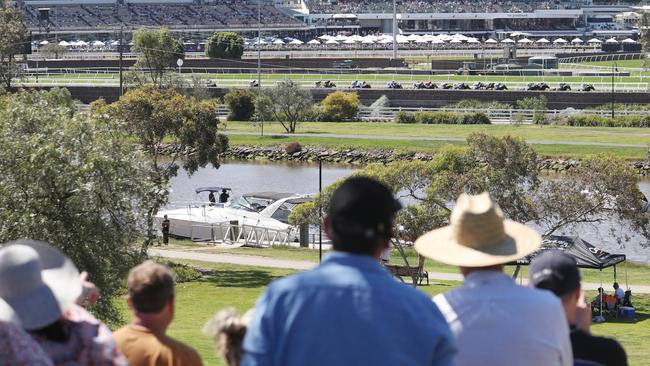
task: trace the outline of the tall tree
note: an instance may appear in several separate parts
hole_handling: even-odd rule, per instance
[[[640,32],[640,41],[645,52],[650,52],[650,13],[644,11],[641,16],[638,25]]]
[[[232,59],[241,59],[244,51],[244,40],[238,33],[232,32],[216,32],[208,41],[206,45],[206,55],[211,58]]]
[[[218,155],[227,148],[228,141],[226,136],[218,133],[219,120],[217,115],[215,102],[211,100],[198,101],[195,97],[187,97],[172,89],[161,89],[149,84],[142,87],[130,90],[115,103],[107,107],[99,105],[97,109],[106,112],[114,118],[123,121],[127,133],[136,138],[148,158],[151,174],[150,178],[160,189],[156,203],[150,207],[147,213],[147,246],[155,236],[153,220],[159,208],[167,202],[167,188],[169,180],[176,175],[181,164],[190,175],[199,168],[210,164],[216,168],[219,167]]]
[[[507,217],[520,222],[537,224],[543,231],[542,235],[549,235],[584,224],[602,223],[606,220],[614,220],[614,228],[628,227],[646,237],[645,246],[650,246],[649,217],[640,210],[641,194],[637,187],[637,178],[633,170],[620,160],[610,156],[601,156],[584,160],[580,166],[555,177],[542,179],[538,175],[539,166],[538,159],[533,150],[520,139],[509,137],[495,137],[482,134],[469,136],[467,148],[452,147],[444,148],[429,162],[411,161],[400,161],[387,164],[372,164],[354,174],[373,177],[387,184],[396,193],[407,199],[412,204],[399,214],[397,224],[404,226],[406,238],[412,240],[429,230],[445,225],[450,211],[449,203],[455,200],[463,192],[476,194],[487,190],[500,206]],[[319,199],[326,212],[330,195],[340,181],[325,189],[315,202],[302,205],[295,209],[289,220],[294,223],[317,223]],[[625,233],[612,231],[610,236],[622,243],[628,239]]]
[[[139,85],[143,85],[147,83],[152,83],[160,88],[165,85],[165,74],[172,69],[176,64],[176,60],[180,58],[184,59],[184,49],[181,41],[172,37],[168,29],[164,27],[160,29],[149,29],[145,28],[137,30],[133,35],[133,51],[139,53],[139,55],[135,64],[136,73],[131,75]]]
[[[288,133],[294,133],[298,124],[313,107],[312,97],[310,92],[292,80],[285,80],[278,83],[273,87],[262,90],[260,97],[256,98],[255,110],[259,117],[268,121],[272,120],[280,122],[280,123]]]
[[[22,16],[19,10],[13,8],[10,0],[0,0],[0,84],[6,88],[10,88],[13,79],[18,76],[20,70],[16,63],[16,56],[24,53],[25,45],[29,38],[27,30],[22,20]]]
[[[0,243],[26,237],[49,242],[64,251],[80,269],[89,272],[90,279],[101,288],[103,296],[95,309],[102,318],[109,321],[120,320],[119,311],[114,308],[112,299],[120,293],[123,280],[130,267],[141,259],[141,251],[131,245],[137,242],[144,225],[143,219],[157,189],[148,176],[145,156],[126,138],[120,121],[99,115],[79,112],[66,89],[54,89],[48,92],[22,92],[5,96],[0,104],[0,170],[2,174],[0,181]]]

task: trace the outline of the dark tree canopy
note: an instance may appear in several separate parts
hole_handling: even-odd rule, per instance
[[[238,33],[232,32],[216,32],[208,41],[206,45],[206,55],[211,58],[228,59],[241,59],[244,51],[244,42],[242,37]]]
[[[22,15],[20,10],[14,9],[10,1],[0,0],[0,85],[7,88],[11,88],[11,83],[14,78],[18,76],[20,70],[16,64],[16,56],[24,53],[25,45],[30,42],[27,30],[22,20]]]

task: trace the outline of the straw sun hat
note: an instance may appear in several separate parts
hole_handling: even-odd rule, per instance
[[[507,263],[525,256],[535,251],[541,246],[542,238],[538,233],[522,224],[505,219],[499,206],[491,200],[490,195],[486,192],[476,196],[463,194],[459,197],[450,217],[450,224],[445,227],[431,231],[418,239],[415,243],[415,248],[420,254],[433,260],[452,265],[466,267],[484,267]]]

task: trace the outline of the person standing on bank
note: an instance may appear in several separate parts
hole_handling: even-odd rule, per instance
[[[164,215],[164,218],[161,225],[161,229],[163,237],[163,244],[168,245],[169,240],[170,222],[167,215]]]
[[[244,339],[242,366],[276,365],[281,366],[332,366],[363,365],[384,366],[407,365],[453,365],[456,349],[450,330],[440,312],[430,298],[413,288],[397,282],[379,262],[380,255],[387,247],[392,234],[394,216],[401,206],[386,186],[367,177],[353,177],[342,183],[332,195],[328,214],[324,222],[324,229],[332,241],[334,250],[315,269],[278,280],[272,283],[256,304],[252,320]]]
[[[464,277],[464,282],[461,287],[434,297],[434,301],[445,317],[456,339],[459,351],[456,363],[461,366],[491,365],[562,366],[572,365],[572,354],[566,318],[560,301],[549,292],[516,285],[512,278],[503,272],[505,264],[531,254],[541,246],[542,238],[538,233],[522,224],[505,219],[499,206],[492,201],[487,192],[477,196],[462,194],[458,199],[451,213],[448,226],[431,231],[416,240],[415,248],[421,255],[443,263],[458,266]]]
[[[569,327],[574,360],[590,364],[594,363],[605,366],[627,366],[627,357],[624,349],[615,339],[594,336],[590,334],[590,328],[592,312],[590,306],[586,304],[581,289],[581,276],[575,259],[569,255],[559,250],[551,250],[539,255],[531,262],[529,270],[529,283],[534,287],[550,291],[562,301]]]

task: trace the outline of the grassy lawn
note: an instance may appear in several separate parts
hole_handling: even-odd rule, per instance
[[[196,348],[201,355],[206,365],[225,365],[216,356],[212,341],[201,333],[201,327],[215,312],[223,308],[232,306],[242,312],[252,307],[269,282],[294,272],[286,270],[186,261],[180,261],[184,263],[214,270],[212,274],[195,281],[178,285],[177,294],[176,318],[169,331],[170,335]],[[635,295],[633,301],[637,310],[637,317],[635,321],[614,320],[601,324],[592,325],[592,333],[614,337],[619,340],[626,349],[631,365],[650,365],[650,360],[647,359],[648,337],[650,333],[650,323],[648,319],[650,311],[650,295]],[[420,290],[432,295],[447,291],[459,285],[461,282],[443,281],[433,281],[430,286],[419,287]],[[590,298],[596,295],[591,292],[586,295]],[[122,305],[122,309],[126,314],[126,308]]]
[[[437,141],[386,139],[385,136],[435,138],[467,138],[471,133],[482,132],[496,136],[511,135],[521,137],[529,141],[551,141],[557,143],[532,145],[536,152],[542,156],[561,157],[582,157],[593,154],[610,153],[622,158],[645,159],[647,148],[637,147],[613,147],[593,145],[571,145],[562,142],[586,142],[636,144],[648,144],[650,140],[650,129],[638,128],[596,128],[523,125],[519,126],[505,125],[411,125],[391,123],[320,123],[304,122],[297,127],[300,134],[313,134],[313,136],[301,136],[291,137],[281,136],[229,135],[231,145],[274,146],[296,141],[305,146],[320,146],[328,148],[390,149],[398,151],[433,152],[448,144],[464,144],[464,141]],[[250,123],[234,122],[227,122],[225,131],[234,133],[241,132],[259,132],[261,128]],[[278,123],[265,123],[264,129],[265,133],[283,133],[284,131]],[[365,138],[339,138],[318,136],[324,134],[356,134]],[[371,136],[384,136],[373,140]]]
[[[318,251],[310,249],[284,246],[275,246],[271,248],[257,248],[245,247],[229,249],[209,247],[202,243],[197,243],[186,241],[171,240],[169,249],[190,249],[194,251],[209,253],[221,253],[257,256],[276,259],[298,260],[314,262],[318,262]],[[627,271],[628,282],[632,288],[636,285],[645,285],[650,286],[650,266],[629,261],[617,266],[617,279],[621,284],[625,284],[625,272]],[[610,267],[602,271],[589,269],[581,269],[584,282],[598,283],[603,282],[603,286],[608,292],[614,280],[614,268]],[[429,260],[425,264],[425,268],[430,272],[459,273],[458,268]],[[405,251],[409,265],[416,265],[418,261],[416,252],[408,247]],[[391,263],[402,264],[404,263],[398,251],[393,249],[391,255]],[[527,278],[527,267],[523,266],[521,272],[523,277]],[[514,273],[514,265],[506,268],[506,273]]]

